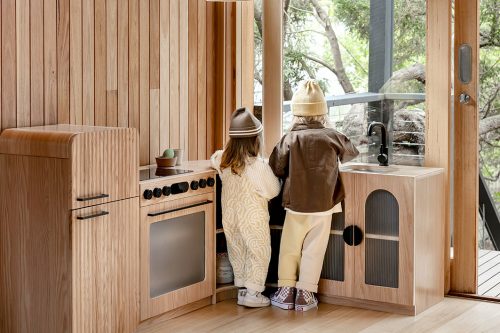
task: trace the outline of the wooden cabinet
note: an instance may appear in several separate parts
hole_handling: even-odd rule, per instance
[[[72,186],[72,208],[78,208],[138,196],[138,165],[129,161],[138,161],[138,143],[136,132],[130,128],[116,131],[91,131],[81,135],[75,135],[72,139],[71,151],[72,161],[72,172],[74,176]]]
[[[444,255],[444,179],[441,169],[421,168],[398,166],[396,171],[383,174],[367,172],[344,172],[341,176],[344,182],[346,193],[344,213],[334,216],[330,241],[320,284],[320,293],[325,296],[324,300],[333,302],[414,315],[440,301],[444,295],[443,265]],[[345,241],[348,236],[354,239]]]
[[[137,131],[133,129],[57,125],[50,126],[5,130],[0,137],[0,316],[0,332],[48,332],[52,333],[67,332],[133,332],[139,321],[139,222]],[[93,198],[99,194],[108,194],[97,199]]]
[[[73,332],[133,332],[138,323],[139,303],[138,285],[139,239],[139,225],[137,220],[139,213],[139,199],[137,197],[72,211],[71,223],[72,233],[72,260],[73,281],[72,285],[73,327]]]

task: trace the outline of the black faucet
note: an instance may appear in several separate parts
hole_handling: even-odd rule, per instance
[[[381,131],[381,141],[380,152],[377,158],[378,161],[380,166],[388,166],[388,156],[387,137],[386,128],[384,124],[380,122],[373,122],[369,124],[367,136],[371,136],[374,127],[380,127]]]

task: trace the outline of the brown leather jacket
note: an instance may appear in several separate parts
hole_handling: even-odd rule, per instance
[[[306,125],[295,125],[290,132],[284,136],[274,149],[269,159],[269,163],[275,175],[284,180],[283,197],[283,206],[297,212],[308,213],[328,211],[338,203],[342,201],[345,195],[344,190],[339,174],[338,161],[344,163],[359,155],[358,151],[346,136],[331,128],[325,128],[321,123],[311,123]]]

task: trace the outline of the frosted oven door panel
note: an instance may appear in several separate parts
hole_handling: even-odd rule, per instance
[[[149,233],[150,243],[149,249],[150,255],[150,297],[154,298],[175,290],[200,282],[205,279],[205,212],[197,212],[191,214],[170,219],[159,221],[151,224]]]

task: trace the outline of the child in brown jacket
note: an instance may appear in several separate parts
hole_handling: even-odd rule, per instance
[[[282,203],[286,210],[286,214],[281,241],[278,272],[278,291],[271,296],[271,304],[284,309],[294,309],[298,311],[305,311],[317,307],[317,301],[314,295],[317,289],[331,228],[332,213],[341,212],[340,204],[344,197],[343,187],[339,175],[339,160],[343,163],[352,159],[358,155],[358,151],[346,136],[331,128],[326,127],[327,121],[327,108],[326,101],[319,85],[313,80],[302,82],[292,99],[291,105],[294,118],[292,128],[275,147],[270,158],[269,163],[275,175],[284,180],[283,197]]]

